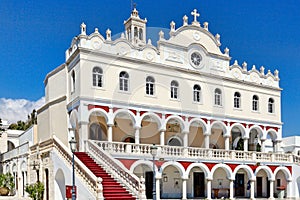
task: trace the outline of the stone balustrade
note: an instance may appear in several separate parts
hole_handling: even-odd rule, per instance
[[[166,160],[171,159],[183,160],[188,161],[188,160],[193,161],[201,159],[207,161],[221,161],[232,160],[257,163],[265,162],[288,163],[296,162],[296,163],[300,164],[300,159],[298,156],[287,153],[280,153],[282,152],[274,153],[269,153],[250,151],[225,150],[223,149],[209,149],[189,147],[169,146],[164,146],[156,145],[158,148],[158,153],[157,157],[162,158]],[[119,157],[137,157],[135,158],[144,157],[151,158],[151,144],[140,144],[126,143],[116,142],[98,141],[94,141],[101,149],[106,151],[110,153],[111,155]]]

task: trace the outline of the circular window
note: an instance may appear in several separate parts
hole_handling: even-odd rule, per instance
[[[191,55],[191,59],[192,63],[196,66],[199,66],[201,62],[202,58],[200,54],[196,52],[193,52]]]

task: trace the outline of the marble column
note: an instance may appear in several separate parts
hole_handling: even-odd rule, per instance
[[[230,150],[229,137],[230,136],[224,136],[225,140],[225,150]]]
[[[165,131],[160,131],[160,145],[163,146],[165,145]]]
[[[156,199],[159,200],[160,200],[160,179],[158,178],[156,178]]]
[[[205,149],[209,149],[210,140],[209,136],[210,138],[210,134],[206,133],[204,135],[204,147]]]
[[[269,199],[274,199],[274,180],[270,180],[270,195]]]
[[[230,186],[229,199],[234,199],[234,180],[230,180]]]
[[[140,144],[140,127],[136,127],[135,130],[135,144]]]
[[[286,198],[290,198],[291,196],[292,182],[292,180],[287,180],[286,196]]]
[[[111,124],[107,124],[107,138],[108,142],[112,142],[112,125]]]
[[[210,200],[211,198],[211,184],[212,180],[211,179],[207,179],[207,192],[206,190],[207,196],[206,194],[207,198],[205,199]]]
[[[187,199],[187,179],[182,179],[182,199],[185,200]]]
[[[254,180],[250,180],[250,199],[254,200],[255,198],[255,181]]]
[[[247,153],[248,149],[248,146],[249,138],[245,137],[244,139],[243,137],[244,143],[244,151],[246,151]]]

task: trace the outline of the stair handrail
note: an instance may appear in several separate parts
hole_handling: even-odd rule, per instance
[[[84,163],[82,163],[80,159],[79,159],[75,156],[74,158],[75,162],[74,164],[76,173],[80,175],[81,179],[85,182],[90,190],[94,195],[95,196],[97,196],[99,191],[98,188],[102,186],[99,186],[99,181],[97,177],[86,167]],[[64,144],[60,141],[61,140],[54,135],[53,136],[53,143],[55,148],[64,158],[68,163],[72,165],[72,153],[70,149],[66,148]]]
[[[138,197],[144,194],[140,194],[140,193],[142,186],[138,177],[132,173],[120,163],[118,163],[119,161],[114,158],[102,149],[92,141],[90,140],[86,140],[85,142],[87,150],[91,155],[93,157],[97,160],[96,161],[100,163],[108,169],[110,170],[108,171],[113,173],[111,174],[116,178],[128,188],[134,195]]]

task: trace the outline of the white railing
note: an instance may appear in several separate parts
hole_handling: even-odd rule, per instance
[[[112,143],[105,143],[88,140],[85,143],[87,152],[100,164],[115,178],[118,180],[133,193],[133,195],[137,197],[141,196],[140,192],[142,186],[138,178],[127,169],[120,164],[119,161],[116,160],[103,150],[112,151],[116,152],[123,153],[126,151],[126,145],[124,142],[123,144],[119,143],[118,144]]]
[[[101,184],[97,178],[77,157],[75,157],[75,165],[76,177],[79,177],[85,184],[88,189],[92,192],[95,197],[97,196],[99,191],[96,189],[103,186],[99,186],[99,184]],[[53,143],[54,149],[58,151],[59,156],[71,166],[72,164],[72,152],[67,148],[65,146],[56,136],[53,136]],[[101,191],[100,191],[101,193],[103,192]]]
[[[27,142],[17,147],[12,150],[9,151],[2,154],[2,161],[6,161],[11,159],[19,157],[26,154],[29,154],[29,142]]]
[[[278,162],[291,163],[297,161],[300,165],[300,158],[295,159],[292,154],[286,153],[267,153],[251,151],[238,151],[234,150],[214,149],[209,149],[189,147],[167,146],[163,146],[157,145],[158,149],[158,157],[161,157],[167,159],[169,158],[188,159],[221,160],[235,160],[239,161],[262,162]],[[124,143],[118,142],[96,141],[92,141],[101,149],[115,156],[126,156],[130,155],[140,157],[147,157],[151,158],[151,154],[150,150],[151,144],[142,144]]]

